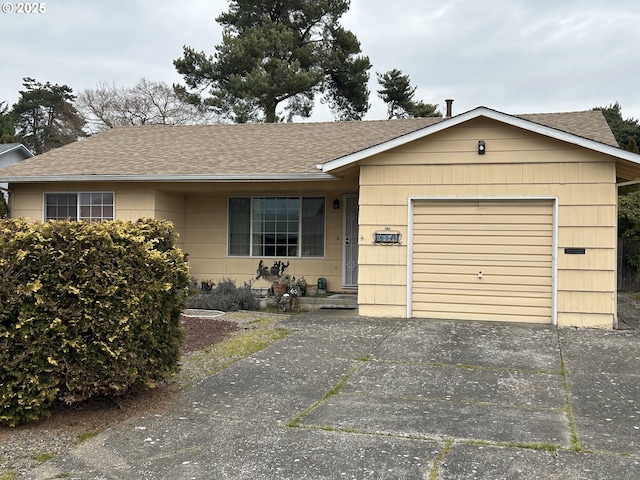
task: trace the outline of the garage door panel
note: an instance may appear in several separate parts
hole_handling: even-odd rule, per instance
[[[536,256],[531,255],[524,260],[520,254],[510,255],[502,255],[483,260],[474,255],[457,255],[456,258],[451,258],[451,255],[444,253],[442,254],[434,254],[430,256],[429,260],[418,263],[414,263],[414,272],[429,271],[444,272],[455,266],[461,266],[472,267],[471,270],[477,270],[478,265],[482,265],[485,270],[489,267],[500,267],[509,268],[513,272],[528,268],[542,268],[550,275],[549,269],[552,264],[546,255]]]
[[[412,246],[412,310],[414,316],[428,318],[467,319],[534,322],[550,324],[552,311],[553,210],[551,201],[507,201],[437,201],[415,202],[414,207]]]
[[[461,288],[482,289],[487,287],[496,288],[500,286],[514,290],[524,290],[531,289],[535,291],[539,287],[544,287],[545,291],[551,291],[549,286],[550,280],[548,277],[540,276],[492,276],[489,278],[483,278],[482,282],[470,283],[467,275],[458,275],[446,273],[440,274],[426,273],[414,275],[414,280],[417,284],[428,283],[443,285],[456,285],[451,288]],[[418,291],[422,287],[415,286],[414,291]]]
[[[513,314],[513,305],[477,304],[462,304],[441,302],[441,303],[428,301],[423,304],[424,312],[429,311],[432,316],[440,312],[451,314],[451,318],[457,319],[457,314],[470,314],[475,312],[481,314],[492,315],[497,317],[499,316],[503,319],[507,316],[517,318]],[[544,306],[530,306],[525,309],[523,314],[531,318],[536,317],[539,323],[544,317],[548,317],[551,314],[550,307]],[[436,316],[432,318],[443,318]]]
[[[525,236],[532,234],[550,236],[547,228],[547,224],[536,225],[519,223],[516,228],[511,224],[487,224],[479,225],[449,224],[445,225],[441,223],[437,224],[433,223],[431,224],[425,224],[415,225],[414,233],[422,233],[438,232],[446,234],[458,234],[461,232],[474,232],[478,234],[493,234],[497,232],[509,232],[515,235],[519,234]]]
[[[430,212],[416,211],[415,216],[424,215],[432,216],[445,215],[475,215],[479,214],[484,215],[495,214],[504,215],[508,215],[512,214],[514,206],[518,207],[520,215],[537,215],[548,216],[552,214],[548,209],[548,200],[528,200],[524,199],[520,200],[516,199],[510,200],[488,200],[439,200],[429,201],[432,204],[438,203],[438,210],[434,212]]]
[[[465,289],[463,295],[456,299],[455,305],[507,305],[532,307],[546,307],[546,302],[549,292],[544,290],[535,291],[535,289],[530,289],[526,292],[500,289],[490,291],[481,289],[475,290],[469,289]],[[448,292],[446,288],[441,289],[423,290],[416,291],[414,300],[419,301],[431,301],[435,303],[453,303],[451,299],[453,293],[458,294],[461,290],[457,288],[451,288]]]
[[[431,253],[450,253],[454,247],[456,251],[450,255],[454,258],[457,253],[465,254],[476,253],[481,245],[485,253],[492,254],[498,254],[502,253],[507,254],[534,255],[548,255],[549,250],[549,246],[527,245],[487,245],[470,243],[465,245],[451,244],[436,244],[431,246],[429,251],[424,251],[425,248],[429,248],[427,245],[422,245],[418,251],[414,250],[414,261],[420,261],[423,255],[427,261]]]
[[[429,245],[453,245],[480,244],[490,246],[496,245],[503,246],[542,246],[547,247],[551,237],[544,235],[525,235],[520,232],[514,233],[510,232],[506,232],[500,235],[495,235],[495,232],[491,232],[491,235],[479,235],[475,234],[462,236],[457,234],[444,234],[439,232],[430,234],[416,234],[414,238],[419,245],[424,248]]]
[[[471,214],[469,215],[441,215],[426,217],[422,218],[426,221],[422,222],[420,216],[415,218],[423,228],[431,224],[435,225],[464,224],[472,224],[478,220],[480,216],[486,225],[517,225],[521,224],[532,225],[545,225],[550,216],[542,215],[523,215],[516,219],[510,218],[506,215],[478,215]]]
[[[453,319],[458,320],[481,321],[515,322],[520,323],[546,323],[546,318],[550,315],[530,315],[524,312],[514,317],[512,313],[500,314],[490,310],[482,311],[476,308],[466,312],[447,312],[445,317],[440,310],[429,310],[425,308],[420,310],[421,314],[419,318],[428,319]]]

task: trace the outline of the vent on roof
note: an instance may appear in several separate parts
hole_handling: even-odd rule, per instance
[[[445,117],[449,119],[452,115],[452,105],[454,101],[453,99],[447,99],[445,100],[446,106],[446,113]]]

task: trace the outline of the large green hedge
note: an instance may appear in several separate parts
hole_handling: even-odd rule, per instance
[[[180,323],[180,314],[186,303],[189,279],[185,256],[175,245],[175,236],[171,223],[154,220],[141,220],[136,223],[115,221],[99,223],[60,221],[33,223],[22,220],[1,220],[0,228],[0,423],[12,425],[45,415],[54,401],[72,403],[99,396],[115,396],[135,387],[151,387],[177,372],[183,332]]]

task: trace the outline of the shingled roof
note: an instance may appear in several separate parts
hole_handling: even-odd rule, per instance
[[[106,131],[85,139],[48,152],[1,170],[0,181],[37,181],[67,178],[92,180],[97,177],[187,179],[192,178],[207,179],[253,176],[256,180],[268,175],[329,176],[318,171],[317,165],[348,156],[422,130],[446,120],[441,118],[419,118],[413,119],[350,122],[258,124],[227,124],[176,126],[159,125],[122,127]],[[618,147],[601,111],[582,112],[524,115],[516,117],[598,142]]]
[[[529,114],[515,115],[516,117],[559,130],[591,140],[615,147],[619,146],[602,112],[591,110],[592,111],[570,112]]]

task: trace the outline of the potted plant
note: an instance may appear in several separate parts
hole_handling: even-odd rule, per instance
[[[266,309],[267,305],[267,296],[264,294],[260,293],[255,296],[255,300],[257,304],[258,309],[262,310]]]
[[[299,296],[304,296],[306,295],[307,287],[307,283],[304,277],[299,277],[297,281],[295,283],[295,287],[298,292]]]
[[[284,279],[280,279],[282,280],[273,283],[271,288],[273,292],[273,294],[277,296],[286,293],[289,287],[288,282],[284,282]]]

